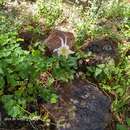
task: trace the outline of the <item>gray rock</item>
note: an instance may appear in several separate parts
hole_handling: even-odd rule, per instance
[[[60,96],[59,102],[57,104],[53,105],[48,104],[44,104],[44,108],[45,106],[54,118],[55,116],[55,121],[57,124],[57,129],[60,130],[105,130],[105,129],[109,124],[111,121],[111,115],[110,111],[111,103],[110,99],[106,96],[93,84],[89,83],[86,81],[82,81],[78,79],[78,80],[73,81],[70,85],[70,83],[66,85],[60,87],[57,91],[59,92]],[[62,126],[61,123],[61,119],[62,121]]]
[[[81,50],[87,53],[90,52],[92,53],[92,56],[88,59],[87,60],[83,59],[81,65],[79,62],[79,66],[83,71],[85,70],[86,72],[85,66],[95,66],[99,64],[103,64],[108,62],[111,58],[112,59],[116,62],[114,63],[118,63],[119,58],[118,47],[118,41],[114,40],[110,38],[105,37],[105,38],[92,41],[84,44],[81,48]]]

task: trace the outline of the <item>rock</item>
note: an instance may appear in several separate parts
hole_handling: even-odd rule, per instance
[[[61,46],[61,42],[59,38],[60,36],[64,41],[66,36],[67,38],[67,44],[70,48],[71,50],[74,44],[75,39],[73,34],[69,32],[66,32],[58,30],[53,30],[50,34],[48,38],[47,39],[46,38],[44,42],[50,52],[52,53],[54,49],[56,49],[60,47]]]
[[[113,40],[109,38],[105,38],[97,40],[96,40],[88,43],[88,44],[83,47],[83,50],[87,52],[90,51],[93,53],[97,54],[97,55],[101,54],[100,55],[102,54],[106,56],[114,57],[117,53],[117,43]]]
[[[52,104],[46,103],[42,105],[42,110],[47,110],[50,115],[51,119],[52,117],[53,119],[57,125],[57,130],[106,130],[104,129],[108,126],[111,121],[111,112],[110,114],[111,103],[110,99],[106,96],[93,84],[86,81],[82,81],[78,79],[78,80],[73,81],[73,82],[66,85],[60,86],[62,87],[57,88],[57,90],[60,96],[59,95],[59,99],[58,103],[54,104]]]
[[[94,55],[85,61],[84,59],[82,62],[83,64],[78,66],[80,66],[81,69],[83,65],[84,68],[84,65],[93,66],[98,65],[96,64],[107,63],[108,60],[110,60],[110,58],[115,60],[115,62],[118,62],[118,46],[117,42],[109,38],[105,38],[101,39],[89,42],[90,43],[85,43],[81,48],[81,50],[87,53],[90,52]]]

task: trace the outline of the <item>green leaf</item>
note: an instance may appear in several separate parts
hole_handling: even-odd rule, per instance
[[[4,79],[2,78],[4,77],[0,77],[0,89],[2,89],[5,83]]]
[[[12,116],[13,117],[19,117],[19,114],[20,116],[22,112],[21,109],[17,106],[12,106],[12,107],[8,112],[8,114]]]
[[[130,118],[126,118],[127,125],[130,127]]]
[[[51,96],[50,103],[54,104],[57,103],[58,96],[56,94],[52,94]]]
[[[8,82],[12,85],[10,86],[15,86],[19,83],[17,83],[17,77],[19,77],[15,74],[13,75],[8,75],[7,79],[8,77]]]
[[[2,74],[3,76],[4,72],[2,69],[3,68],[0,68],[0,74]]]
[[[119,86],[116,90],[117,93],[121,96],[123,96],[124,93],[124,89]]]
[[[116,128],[118,129],[116,130],[129,130],[124,126],[125,125],[117,124]]]
[[[25,101],[24,100],[20,100],[20,98],[18,103],[17,99],[15,99],[13,95],[5,95],[1,97],[3,98],[1,99],[3,104],[4,104],[4,107],[8,114],[9,115],[12,117],[22,117],[24,114],[24,110],[23,112],[19,106],[18,108],[18,105],[22,105],[22,107],[25,107]]]
[[[94,74],[95,76],[96,77],[102,73],[102,69],[98,68],[97,67]]]

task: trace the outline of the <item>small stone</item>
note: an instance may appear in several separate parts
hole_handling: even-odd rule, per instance
[[[78,100],[76,100],[70,99],[73,104],[78,104],[79,103]]]

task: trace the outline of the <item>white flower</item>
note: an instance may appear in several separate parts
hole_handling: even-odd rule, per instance
[[[61,46],[58,48],[53,50],[55,51],[52,52],[57,52],[58,56],[60,56],[61,55],[66,57],[67,59],[69,55],[74,53],[74,52],[70,50],[69,46],[67,44],[67,37],[65,37],[65,42],[62,37],[59,37],[59,38],[61,42]]]
[[[75,0],[75,3],[79,4],[79,0]]]

